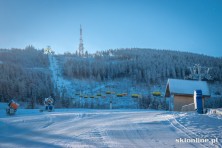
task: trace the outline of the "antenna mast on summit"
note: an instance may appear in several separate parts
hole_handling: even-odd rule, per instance
[[[84,49],[82,35],[82,28],[80,24],[80,37],[79,50],[79,55],[82,56],[84,55]]]

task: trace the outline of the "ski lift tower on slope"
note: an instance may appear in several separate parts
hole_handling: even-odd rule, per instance
[[[54,53],[51,48],[50,46],[46,46],[48,47],[44,48],[44,54],[48,54],[49,55],[54,54]]]
[[[190,75],[185,77],[185,79],[197,80],[201,81],[202,80],[213,80],[213,78],[214,77],[210,76],[209,72],[212,68],[207,67],[203,67],[199,64],[195,64],[193,67],[189,67],[191,73]]]

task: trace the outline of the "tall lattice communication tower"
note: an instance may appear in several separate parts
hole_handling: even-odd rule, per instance
[[[82,27],[80,24],[80,40],[78,52],[79,55],[82,56],[84,55],[84,49],[82,35]]]

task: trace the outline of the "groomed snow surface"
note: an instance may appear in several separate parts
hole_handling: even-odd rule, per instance
[[[15,116],[7,116],[2,108],[0,111],[0,148],[37,147],[57,148],[64,147],[69,147],[77,148],[86,147],[105,148],[107,147],[120,148],[124,147],[129,148],[169,147],[221,147],[222,143],[222,120],[219,116],[211,115],[200,115],[193,112],[187,113],[182,113],[147,110],[99,110],[77,109],[56,109],[55,112],[40,112],[37,110],[19,109]],[[208,139],[210,142],[200,142],[201,139]],[[190,139],[197,140],[189,143]]]

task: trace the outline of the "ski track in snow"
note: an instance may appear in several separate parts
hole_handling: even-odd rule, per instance
[[[134,110],[105,110],[71,109],[69,110],[59,109],[54,112],[45,112],[41,113],[36,110],[30,110],[22,109],[14,116],[7,116],[0,113],[0,127],[1,131],[0,138],[0,147],[8,148],[23,147],[53,147],[58,148],[63,147],[76,148],[86,147],[105,148],[109,147],[114,148],[121,148],[125,147],[129,148],[148,147],[221,147],[221,138],[222,120],[210,117],[206,115],[198,115],[194,113],[176,113],[160,111]],[[177,143],[176,138],[212,138],[217,137],[220,143],[213,145],[209,143]]]
[[[75,82],[64,78],[62,74],[62,70],[58,63],[57,58],[52,55],[48,55],[49,57],[50,65],[49,69],[51,70],[52,74],[52,79],[54,83],[54,88],[58,88],[56,89],[60,92],[60,96],[62,96],[62,93],[64,88],[66,89],[65,94],[67,96],[71,98],[74,97],[74,93],[76,89],[76,84],[74,84],[79,82]],[[105,86],[111,84],[109,83],[105,84],[107,85],[103,84],[99,85],[92,89],[92,91],[89,87],[88,89],[85,85],[84,91],[82,91],[83,95],[85,92],[85,94],[89,93],[93,93],[103,88],[105,88]],[[77,89],[79,89],[79,84],[77,84]]]
[[[191,138],[201,138],[212,139],[219,138],[217,139],[221,142],[219,143],[212,144],[211,142],[209,143],[201,143],[202,146],[209,147],[222,147],[222,142],[221,144],[222,138],[222,120],[219,118],[212,118],[212,116],[209,116],[205,114],[198,114],[194,112],[189,112],[191,113],[174,113],[174,118],[168,119],[171,123],[171,124],[185,133]],[[219,121],[221,122],[216,122]]]
[[[63,89],[65,88],[66,90],[66,94],[68,97],[72,97],[73,95],[73,90],[74,90],[72,82],[63,78],[62,75],[61,69],[58,65],[58,62],[56,58],[52,55],[47,55],[49,56],[50,66],[51,67],[49,67],[52,73],[52,79],[54,83],[54,88],[58,88],[56,89],[60,92],[60,96],[62,96]]]

